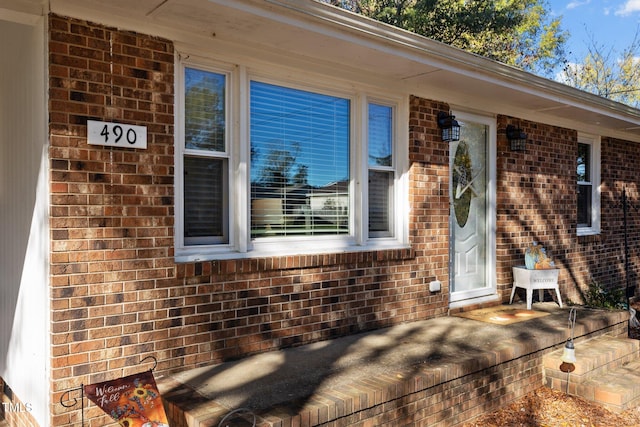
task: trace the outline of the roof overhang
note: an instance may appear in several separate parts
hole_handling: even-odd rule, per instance
[[[462,107],[494,114],[502,114],[574,129],[585,132],[640,142],[640,110],[517,69],[313,0],[48,0],[51,12],[170,39],[179,44],[194,46],[218,45],[245,51],[266,61],[286,58],[288,63],[312,66],[315,71],[338,72],[340,76],[357,79],[363,78],[399,88],[411,94],[442,101],[455,107]],[[40,0],[18,0],[24,4],[33,4]]]
[[[12,22],[27,25],[35,25],[45,13],[46,9],[46,3],[42,0],[0,0],[0,20]]]

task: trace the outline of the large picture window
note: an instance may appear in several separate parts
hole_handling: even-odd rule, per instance
[[[406,99],[376,95],[374,100],[366,92],[355,90],[351,85],[338,88],[284,84],[276,79],[254,78],[245,67],[231,66],[217,70],[189,63],[180,65],[177,113],[178,121],[179,150],[176,157],[177,184],[176,223],[176,260],[211,259],[352,250],[367,250],[379,248],[407,247],[406,163],[397,158],[407,158],[407,133],[398,133],[399,110],[406,117]]]
[[[250,127],[251,143],[251,237],[298,235],[334,234],[349,234],[349,215],[350,103],[347,99],[253,81],[251,85]]]

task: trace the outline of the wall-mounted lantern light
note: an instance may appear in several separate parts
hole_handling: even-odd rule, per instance
[[[438,112],[438,125],[442,130],[442,140],[445,142],[450,142],[459,141],[460,137],[460,127],[459,123],[455,120],[455,116],[449,114],[445,112]]]
[[[527,134],[522,131],[523,130],[512,125],[507,125],[506,132],[507,138],[510,142],[510,147],[511,151],[526,151],[526,144]]]

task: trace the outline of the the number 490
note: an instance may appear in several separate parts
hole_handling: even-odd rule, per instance
[[[137,135],[135,130],[133,128],[129,128],[125,133],[123,129],[120,125],[115,125],[112,129],[113,136],[115,137],[114,143],[118,143],[124,135],[127,142],[132,145],[136,143],[137,139]],[[109,140],[110,136],[109,125],[105,124],[100,134],[100,135],[104,137],[104,142],[106,143],[110,142]]]

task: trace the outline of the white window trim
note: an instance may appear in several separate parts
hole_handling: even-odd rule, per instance
[[[590,171],[592,191],[591,198],[592,202],[591,209],[591,226],[577,226],[577,236],[598,235],[601,231],[601,145],[601,137],[596,135],[582,134],[578,134],[578,143],[591,145],[591,158]]]
[[[297,73],[306,76],[304,81],[279,78],[278,76],[295,74],[261,68],[257,70],[237,65],[225,65],[216,61],[181,59],[179,54],[176,63],[175,132],[176,138],[175,163],[176,167],[175,258],[177,262],[185,262],[277,256],[300,254],[312,254],[408,248],[409,189],[408,176],[408,133],[409,103],[408,96],[392,94],[367,86],[357,87],[351,82],[344,82],[320,76],[311,76],[307,73]],[[249,87],[251,79],[269,82],[280,85],[348,98],[351,102],[351,178],[350,183],[351,199],[350,236],[321,236],[294,238],[251,239],[249,231],[250,209],[249,193],[250,171],[250,146]],[[215,245],[187,246],[184,241],[183,161],[185,152],[183,127],[184,115],[184,67],[192,67],[225,74],[228,79],[226,101],[229,163],[229,194],[233,195],[229,202],[229,244]],[[387,238],[369,238],[367,220],[368,169],[366,144],[368,115],[367,106],[371,102],[383,103],[394,107],[394,159],[396,163],[396,176],[394,184],[394,236]]]
[[[229,244],[203,245],[187,246],[184,241],[184,199],[183,195],[184,175],[184,155],[190,151],[185,147],[184,122],[184,113],[183,109],[185,92],[181,89],[176,91],[175,104],[175,142],[174,146],[176,191],[175,202],[175,242],[176,260],[179,252],[189,258],[195,256],[200,252],[199,248],[206,248],[212,255],[228,252],[236,239],[234,235],[236,229],[229,224],[228,231]],[[181,62],[181,66],[176,68],[176,88],[184,88],[185,82],[185,67],[191,67],[226,75],[226,89],[230,94],[235,93],[236,85],[233,68],[201,62],[196,63],[186,60]],[[227,96],[225,100],[226,123],[231,123],[226,130],[226,139],[228,159],[227,165],[229,169],[228,173],[227,194],[232,194],[231,192],[235,186],[236,176],[233,172],[233,165],[236,129],[230,119],[231,113],[236,103],[234,96]],[[233,218],[237,210],[234,200],[229,200],[229,218]]]

